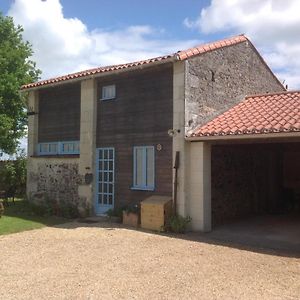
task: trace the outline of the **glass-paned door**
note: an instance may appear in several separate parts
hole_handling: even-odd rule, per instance
[[[114,148],[97,148],[97,171],[96,204],[95,206],[96,210],[96,214],[102,214],[106,212],[110,209],[114,207],[114,169],[115,157]]]

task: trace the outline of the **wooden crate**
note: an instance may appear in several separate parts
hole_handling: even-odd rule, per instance
[[[141,228],[148,229],[160,231],[165,224],[167,219],[172,213],[172,200],[170,197],[162,196],[152,196],[141,202]]]
[[[123,211],[123,224],[127,226],[136,227],[138,227],[139,223],[139,218],[138,214],[133,213],[131,212],[127,213],[126,211]]]

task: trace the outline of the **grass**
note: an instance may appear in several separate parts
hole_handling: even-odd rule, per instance
[[[29,230],[42,228],[48,226],[52,226],[68,222],[69,220],[64,218],[52,216],[41,216],[35,215],[30,207],[26,201],[22,200],[16,200],[14,204],[10,203],[9,207],[5,207],[4,215],[0,219],[0,235],[15,233],[24,231]]]

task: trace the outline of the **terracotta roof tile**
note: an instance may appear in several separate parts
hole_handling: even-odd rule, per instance
[[[286,92],[252,96],[246,97],[243,101],[204,125],[195,129],[191,136],[198,137],[211,136],[234,135],[260,134],[286,132],[300,132],[300,91],[292,91]]]
[[[129,69],[138,66],[148,64],[152,64],[156,62],[174,60],[185,60],[192,57],[217,49],[247,41],[248,40],[243,34],[238,36],[232,37],[225,39],[221,41],[213,42],[205,44],[199,46],[175,53],[168,55],[153,58],[145,60],[138,61],[130,63],[108,66],[90,69],[62,76],[28,84],[21,87],[21,90],[28,89],[51,84],[83,77],[90,76],[102,73],[111,72],[117,70],[125,69]]]

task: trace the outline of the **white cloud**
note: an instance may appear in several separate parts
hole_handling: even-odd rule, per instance
[[[241,33],[246,33],[262,53],[264,57],[274,70],[280,79],[285,79],[290,88],[300,88],[299,76],[300,58],[300,19],[299,15],[300,9],[300,0],[251,0],[212,0],[209,6],[201,10],[199,17],[196,20],[184,19],[184,25],[189,28],[195,28],[204,33],[209,34],[218,32]]]
[[[99,28],[90,31],[84,23],[77,18],[65,18],[63,12],[63,8],[59,0],[15,0],[10,7],[8,14],[14,18],[15,22],[23,26],[24,30],[24,39],[29,41],[33,46],[34,54],[33,58],[37,63],[38,67],[43,71],[42,77],[47,78],[98,66],[122,63],[132,61],[158,56],[162,54],[166,54],[195,45],[200,42],[196,40],[163,40],[164,34],[164,30],[156,29],[146,25],[140,26],[131,26],[118,30],[111,31]]]

